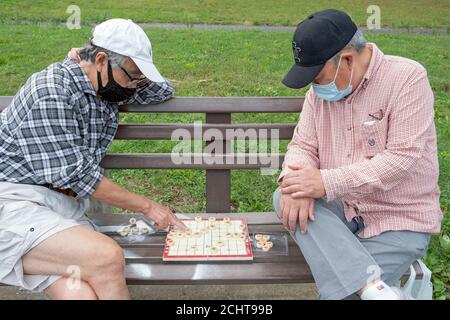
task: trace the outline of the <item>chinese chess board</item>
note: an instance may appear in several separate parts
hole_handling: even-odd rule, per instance
[[[241,219],[217,218],[211,217],[207,219],[197,217],[194,219],[180,219],[189,228],[184,232],[178,231],[172,227],[169,231],[166,240],[163,256],[163,261],[216,261],[239,260],[253,260],[253,255],[246,221]]]

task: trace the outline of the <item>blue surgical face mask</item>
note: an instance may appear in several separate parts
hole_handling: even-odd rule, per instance
[[[342,99],[349,95],[352,91],[352,87],[351,83],[354,69],[352,67],[351,75],[348,87],[342,90],[338,89],[335,82],[339,70],[340,62],[341,64],[342,55],[338,64],[336,73],[334,79],[331,83],[323,85],[317,84],[312,83],[313,90],[317,96],[325,100],[330,101],[337,101]]]

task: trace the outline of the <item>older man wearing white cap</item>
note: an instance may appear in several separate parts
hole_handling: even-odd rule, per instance
[[[85,215],[90,196],[109,205],[143,213],[162,229],[172,224],[184,227],[170,209],[120,187],[104,176],[100,163],[113,139],[118,127],[118,103],[159,103],[171,98],[173,94],[173,88],[160,74],[153,63],[151,44],[144,31],[130,20],[113,19],[96,26],[90,43],[79,51],[79,59],[68,58],[64,62],[52,64],[42,71],[32,75],[0,116],[0,282],[34,291],[44,291],[53,299],[129,299],[124,274],[124,259],[122,251],[118,244],[105,235],[95,231],[95,227]],[[74,271],[81,277],[77,283],[71,276]]]

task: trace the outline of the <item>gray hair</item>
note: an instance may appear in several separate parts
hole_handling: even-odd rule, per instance
[[[108,55],[108,58],[112,66],[116,66],[120,67],[124,65],[125,60],[127,57],[98,46],[97,46],[91,43],[93,42],[88,42],[84,47],[80,49],[79,55],[81,59],[93,63],[95,62],[96,56],[99,52],[103,52]]]
[[[361,29],[358,29],[352,38],[346,46],[334,56],[329,60],[331,60],[336,64],[337,64],[339,60],[343,50],[347,49],[351,49],[357,51],[358,53],[362,51],[366,46],[367,42]]]

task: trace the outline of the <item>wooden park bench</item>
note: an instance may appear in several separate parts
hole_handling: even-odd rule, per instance
[[[195,169],[206,170],[206,211],[203,215],[229,216],[233,218],[247,218],[250,233],[274,233],[288,236],[288,249],[286,255],[273,255],[263,252],[254,252],[254,260],[250,262],[163,262],[162,258],[165,235],[161,234],[147,236],[144,241],[137,243],[127,243],[119,237],[114,237],[124,249],[126,260],[126,275],[128,284],[259,284],[282,283],[309,283],[314,281],[309,268],[298,247],[284,228],[274,212],[231,213],[230,196],[231,181],[230,174],[231,170],[259,169],[268,165],[260,162],[252,163],[246,154],[245,164],[234,161],[230,164],[210,164],[206,162],[177,165],[172,162],[170,153],[133,154],[122,153],[107,155],[102,162],[104,169]],[[203,131],[214,127],[224,133],[226,129],[268,129],[279,129],[279,140],[290,140],[296,124],[232,124],[231,113],[300,113],[304,97],[177,97],[167,102],[157,105],[125,105],[120,107],[120,112],[147,113],[201,113],[206,115],[206,121],[202,127]],[[194,124],[120,124],[115,140],[170,140],[174,129],[187,129],[193,136]],[[90,216],[100,226],[127,224],[130,218],[140,215],[105,213],[98,212]],[[12,97],[0,97],[0,111],[10,103]],[[421,274],[420,266],[415,264],[416,273]],[[279,166],[283,161],[283,154],[279,154]],[[187,214],[193,216],[199,213]]]

